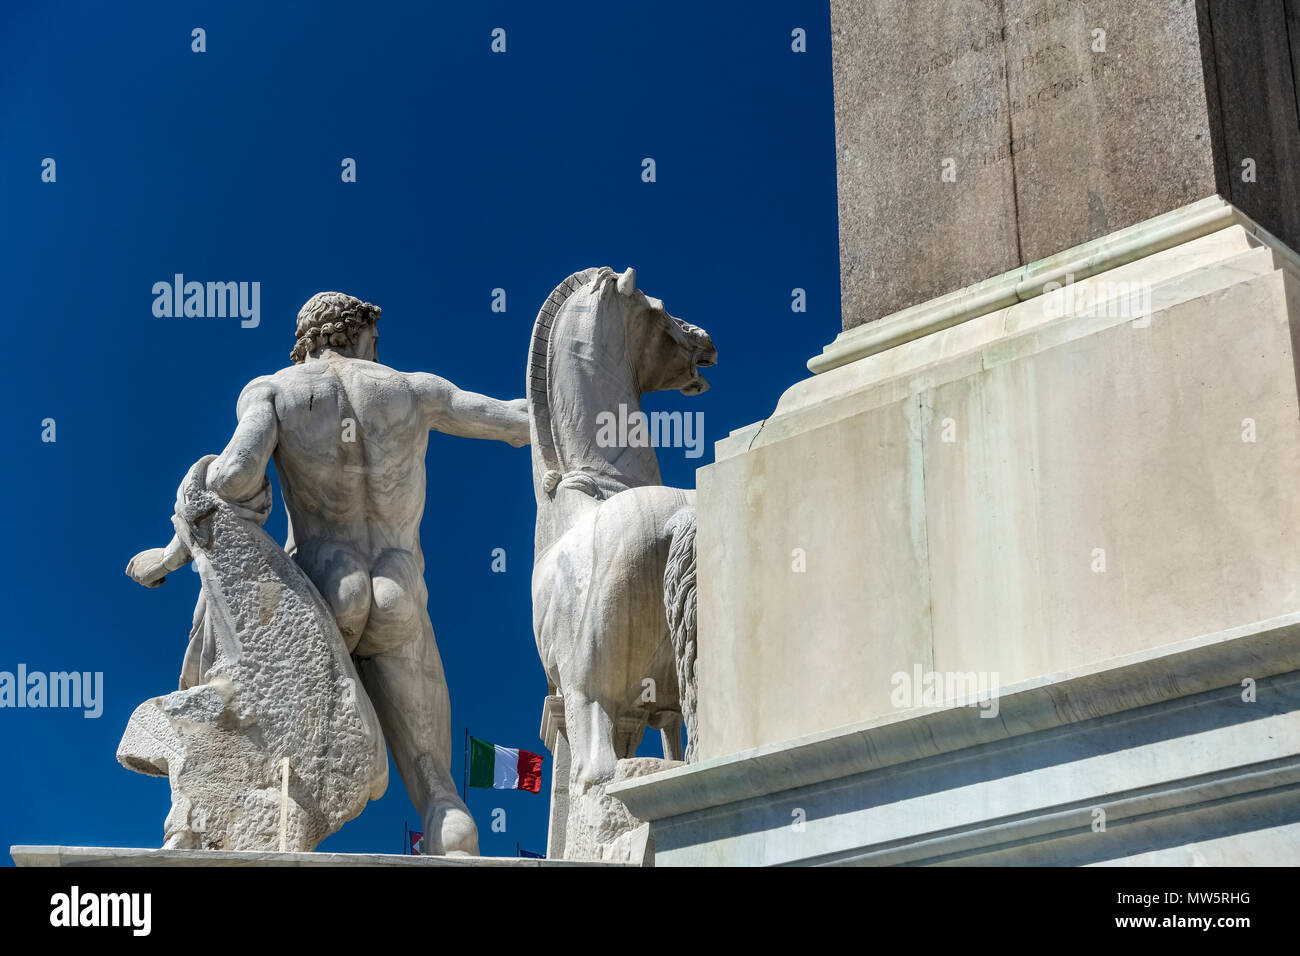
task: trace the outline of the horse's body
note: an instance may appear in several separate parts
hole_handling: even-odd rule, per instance
[[[581,744],[586,725],[575,713],[598,704],[591,717],[599,724],[598,736],[612,740],[618,718],[631,710],[644,714],[650,726],[664,729],[665,756],[681,760],[680,729],[681,717],[676,660],[664,609],[664,578],[672,535],[667,525],[682,509],[694,509],[694,492],[657,486],[625,490],[587,510],[564,536],[537,561],[533,571],[534,626],[539,652],[550,681],[564,697],[572,766],[594,761],[590,776],[600,780],[614,771],[611,759],[633,756]]]
[[[570,756],[570,812],[565,856],[592,856],[614,835],[602,818],[600,789],[613,778],[618,759],[633,756],[640,733],[619,735],[620,721],[631,719],[661,730],[665,758],[682,758],[680,728],[683,717],[694,750],[694,491],[663,487],[652,446],[605,446],[599,441],[601,416],[639,409],[642,392],[673,388],[695,395],[707,387],[696,366],[714,364],[716,353],[705,332],[667,314],[660,302],[637,292],[632,269],[620,276],[607,269],[589,269],[570,277],[553,292],[538,317],[530,351],[528,394],[532,427],[533,475],[538,508],[532,588],[535,640],[553,692],[562,695]]]

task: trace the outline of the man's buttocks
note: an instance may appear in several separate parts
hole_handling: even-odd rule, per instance
[[[409,643],[422,633],[425,612],[423,583],[418,560],[411,552],[400,549],[387,549],[380,552],[373,561],[367,560],[354,545],[316,538],[299,546],[294,559],[317,587],[329,606],[350,651],[364,657],[385,652]]]

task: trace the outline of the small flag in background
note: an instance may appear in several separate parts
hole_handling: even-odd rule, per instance
[[[536,793],[540,792],[542,757],[527,751],[502,747],[470,737],[470,758],[469,787],[504,789],[518,789]]]
[[[517,842],[517,857],[526,858],[545,859],[545,854],[523,849]]]
[[[423,835],[423,831],[409,831],[409,850],[411,854],[417,855],[421,855],[421,851],[420,846]]]

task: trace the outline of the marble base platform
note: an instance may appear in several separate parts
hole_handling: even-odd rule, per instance
[[[996,717],[960,702],[895,715],[717,758],[610,787],[635,815],[649,822],[657,866],[854,865],[957,865],[1300,866],[1300,613],[1276,619],[1001,688]]]
[[[422,856],[393,854],[315,852],[311,853],[158,849],[102,847],[40,846],[12,846],[9,852],[17,867],[122,867],[191,866],[328,867],[351,866],[376,867],[516,867],[625,866],[629,864],[525,858],[487,857]]]

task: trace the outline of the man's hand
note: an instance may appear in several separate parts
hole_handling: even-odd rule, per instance
[[[162,584],[171,569],[166,566],[164,558],[167,549],[161,548],[153,548],[142,552],[133,557],[127,565],[126,572],[136,582],[148,588],[155,588]]]
[[[166,548],[154,548],[141,552],[131,559],[126,569],[127,575],[145,587],[154,588],[162,584],[167,574],[180,568],[191,559],[189,552],[177,536],[173,537]]]

